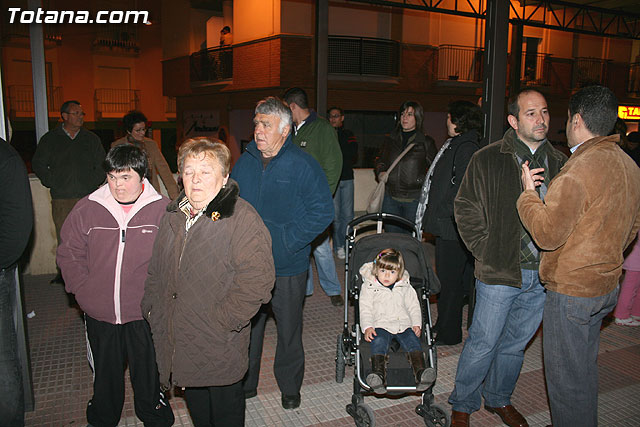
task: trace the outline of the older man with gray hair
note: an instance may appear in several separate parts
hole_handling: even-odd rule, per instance
[[[231,172],[231,177],[239,184],[241,197],[246,200],[257,210],[271,234],[273,255],[276,272],[276,280],[271,303],[277,326],[277,344],[274,365],[274,373],[282,395],[282,406],[286,409],[296,409],[300,404],[300,391],[304,374],[304,351],[302,343],[302,313],[311,243],[332,222],[334,215],[333,201],[327,178],[317,161],[294,144],[291,137],[292,116],[290,111],[278,98],[269,97],[257,103],[254,120],[254,138]],[[256,395],[267,312],[264,305],[252,321],[249,369],[244,385],[245,395],[248,399]]]

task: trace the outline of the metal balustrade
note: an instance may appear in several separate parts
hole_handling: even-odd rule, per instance
[[[480,82],[482,79],[484,48],[475,47],[452,45],[441,45],[438,50],[438,71],[437,76],[438,80],[444,80],[470,82]]]
[[[35,110],[34,105],[33,86],[29,85],[12,85],[8,87],[9,110],[15,115],[33,115]],[[49,112],[54,112],[58,111],[63,102],[62,87],[58,86],[52,87],[47,87],[47,108]]]
[[[125,114],[131,110],[138,110],[140,107],[140,90],[107,88],[99,88],[95,90],[94,101],[97,114],[103,116],[106,114]]]
[[[223,80],[232,79],[233,75],[233,47],[215,47],[193,53],[190,57],[190,82],[213,82]]]
[[[328,73],[340,74],[370,75],[396,77],[399,75],[400,52],[400,43],[393,40],[362,37],[339,36],[328,36]]]

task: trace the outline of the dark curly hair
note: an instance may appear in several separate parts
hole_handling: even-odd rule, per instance
[[[123,118],[123,123],[126,131],[131,132],[135,124],[142,122],[146,124],[147,120],[146,116],[140,111],[132,110],[127,113]]]
[[[455,125],[455,131],[460,134],[463,134],[472,130],[475,130],[482,135],[483,127],[483,114],[481,108],[477,105],[471,102],[463,100],[452,101],[448,106],[448,112],[451,118],[451,122]]]

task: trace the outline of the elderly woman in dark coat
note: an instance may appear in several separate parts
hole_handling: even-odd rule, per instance
[[[167,388],[174,385],[186,388],[185,398],[195,426],[244,426],[245,401],[241,381],[248,367],[248,350],[251,319],[262,305],[270,300],[275,277],[270,234],[259,216],[250,204],[240,198],[237,184],[229,178],[230,152],[222,143],[203,138],[185,140],[179,151],[178,160],[185,191],[168,206],[157,236],[141,306],[145,317],[151,325],[161,383]]]

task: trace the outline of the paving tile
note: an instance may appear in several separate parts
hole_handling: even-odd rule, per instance
[[[92,392],[92,374],[86,358],[86,342],[82,313],[71,305],[62,287],[49,285],[50,276],[25,276],[25,312],[35,311],[36,317],[27,320],[30,345],[36,410],[26,414],[26,426],[86,426],[85,409]],[[352,397],[354,368],[347,365],[343,384],[335,383],[335,351],[337,335],[342,332],[344,320],[344,307],[333,307],[316,280],[315,293],[305,300],[303,342],[305,347],[306,359],[301,408],[290,411],[281,408],[279,391],[273,373],[273,361],[275,354],[276,331],[273,319],[269,319],[266,326],[262,365],[257,397],[247,400],[246,413],[246,426],[353,426],[354,422],[345,409]],[[602,329],[599,362],[600,369],[599,426],[637,426],[640,413],[637,397],[640,393],[640,329],[625,327],[606,322]],[[538,332],[526,350],[523,368],[512,401],[524,414],[532,427],[545,426],[550,422],[543,372],[541,343],[543,331]],[[423,420],[414,412],[421,399],[417,394],[396,398],[364,397],[364,403],[372,409],[378,426],[424,426]],[[458,360],[463,344],[438,348],[438,377],[433,390],[436,403],[449,413],[451,408],[447,401],[453,387]],[[169,399],[176,418],[175,426],[192,426],[180,389],[174,391]],[[133,410],[133,395],[127,373],[126,400],[119,427],[142,426]],[[489,427],[503,425],[498,417],[482,409],[471,415],[472,425]],[[337,259],[340,281],[344,280],[344,262]],[[437,306],[431,304],[432,319],[437,320]],[[353,308],[349,307],[350,325],[353,318]],[[465,329],[463,339],[468,336]]]

